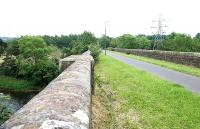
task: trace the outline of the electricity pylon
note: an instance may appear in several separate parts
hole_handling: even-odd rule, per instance
[[[158,20],[154,20],[152,21],[157,23],[157,26],[153,26],[151,27],[152,29],[155,28],[156,30],[156,32],[154,34],[154,39],[153,50],[155,50],[158,46],[158,45],[162,43],[163,39],[163,35],[165,32],[163,30],[164,27],[168,27],[165,25],[163,25],[163,21],[165,21],[165,19],[162,19],[161,15],[160,14]]]

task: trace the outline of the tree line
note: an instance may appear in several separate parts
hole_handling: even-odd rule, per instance
[[[90,49],[95,60],[98,61],[98,56],[100,52],[100,48],[109,47],[114,47],[130,49],[147,49],[152,50],[154,45],[154,41],[155,35],[138,35],[134,36],[129,34],[125,34],[121,36],[114,38],[106,36],[103,36],[99,38],[95,37],[91,32],[86,31],[81,34],[75,34],[56,36],[51,36],[47,35],[41,36],[22,36],[18,38],[11,39],[5,42],[5,41],[0,40],[0,55],[5,55],[4,62],[1,64],[0,73],[10,76],[14,76],[18,78],[22,78],[28,80],[32,80],[38,85],[46,85],[54,78],[59,74],[58,67],[58,60],[73,54],[80,54],[89,49]],[[163,41],[159,43],[156,49],[161,50],[171,51],[196,52],[200,52],[200,32],[193,38],[189,35],[177,33],[173,33],[163,36]]]
[[[91,33],[86,31],[81,34],[77,35],[73,34],[67,36],[61,35],[63,36],[46,36],[48,35],[40,36],[23,36],[9,40],[5,42],[0,39],[0,56],[3,55],[4,57],[4,61],[0,67],[0,74],[9,76],[13,76],[17,78],[21,78],[27,80],[33,81],[36,85],[40,86],[44,86],[46,85],[59,74],[58,65],[59,59],[74,54],[80,54],[88,50],[88,49],[92,51],[92,55],[97,62],[100,51],[100,46],[96,37]]]
[[[158,50],[170,51],[189,52],[200,52],[200,33],[197,33],[195,37],[192,37],[189,35],[178,33],[174,33],[174,32],[168,35],[164,35],[162,38],[164,39],[160,42],[158,42],[156,47],[154,47]],[[99,39],[99,41],[101,44],[102,48],[104,48],[106,43],[107,48],[108,47],[114,47],[130,49],[144,49],[153,50],[155,42],[154,40],[156,35],[138,35],[134,36],[129,34],[125,34],[123,35],[115,38],[107,37],[109,36],[104,36]]]

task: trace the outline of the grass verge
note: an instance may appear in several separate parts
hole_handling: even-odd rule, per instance
[[[161,60],[151,58],[139,56],[134,55],[130,54],[126,54],[118,52],[112,51],[113,52],[117,54],[125,56],[131,58],[146,62],[161,66],[162,67],[166,67],[166,68],[174,70],[185,73],[195,76],[200,77],[200,68],[197,68],[192,66],[188,66],[180,64],[178,64],[174,63]]]
[[[36,87],[38,86],[35,86],[33,82],[25,80],[19,79],[15,79],[17,78],[1,75],[0,76],[0,90],[7,91],[25,91],[23,92],[28,91],[36,90],[40,89]]]
[[[108,89],[106,84],[102,82],[102,79],[101,82],[99,81],[100,83],[95,83],[95,92],[92,96],[92,128],[95,129],[110,129],[112,126],[112,108],[111,104],[112,104],[109,98],[109,97],[111,94]],[[96,76],[95,75],[96,82],[98,77]],[[100,80],[99,78],[98,80]]]
[[[97,101],[93,101],[93,109],[95,104],[100,106],[96,106],[96,110],[100,112],[96,112],[96,116],[101,116],[98,124],[93,125],[96,129],[96,125],[103,127],[107,124],[106,128],[121,129],[135,129],[139,128],[160,129],[160,128],[165,129],[173,128],[176,129],[199,129],[200,125],[200,97],[178,85],[170,83],[146,72],[138,70],[133,67],[116,60],[110,57],[100,55],[100,59],[98,63],[95,68],[95,72],[99,79],[94,80],[97,82],[103,82],[104,89],[110,89],[105,94],[101,95],[103,91],[99,92],[101,87],[95,88],[95,100]],[[98,108],[102,108],[110,112],[102,116],[103,112]],[[110,101],[103,101],[108,100]]]

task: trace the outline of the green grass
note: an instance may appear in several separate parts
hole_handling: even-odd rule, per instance
[[[125,56],[131,58],[146,62],[161,66],[162,67],[164,67],[174,70],[185,73],[195,76],[200,77],[200,68],[197,68],[192,66],[188,66],[180,64],[178,64],[174,63],[161,60],[149,58],[147,57],[138,56],[130,54],[126,54],[118,52],[114,52],[113,50],[113,54],[114,53]]]
[[[6,90],[19,91],[31,90],[35,90],[39,88],[38,87],[34,85],[34,83],[30,81],[19,79],[15,79],[17,78],[1,75],[0,76],[0,89]]]
[[[178,85],[170,83],[146,72],[136,69],[133,67],[116,60],[108,56],[100,55],[99,63],[95,67],[95,74],[100,79],[96,79],[96,83],[102,82],[105,88],[107,85],[107,89],[112,89],[112,92],[109,92],[108,98],[110,98],[110,102],[112,106],[112,111],[110,111],[112,115],[112,119],[110,122],[112,126],[109,128],[122,129],[148,128],[151,129],[200,129],[200,97]]]

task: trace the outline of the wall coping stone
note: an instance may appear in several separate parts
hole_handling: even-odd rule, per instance
[[[94,61],[91,55],[90,56],[91,52],[87,51],[81,55],[73,55],[66,58],[60,60],[60,67],[64,71],[60,75],[51,82],[38,94],[34,97],[25,105],[7,120],[2,126],[6,129],[90,129],[90,115],[91,115],[90,111],[91,97],[92,73],[93,65]],[[71,64],[66,67],[62,66],[62,64],[67,63]]]

